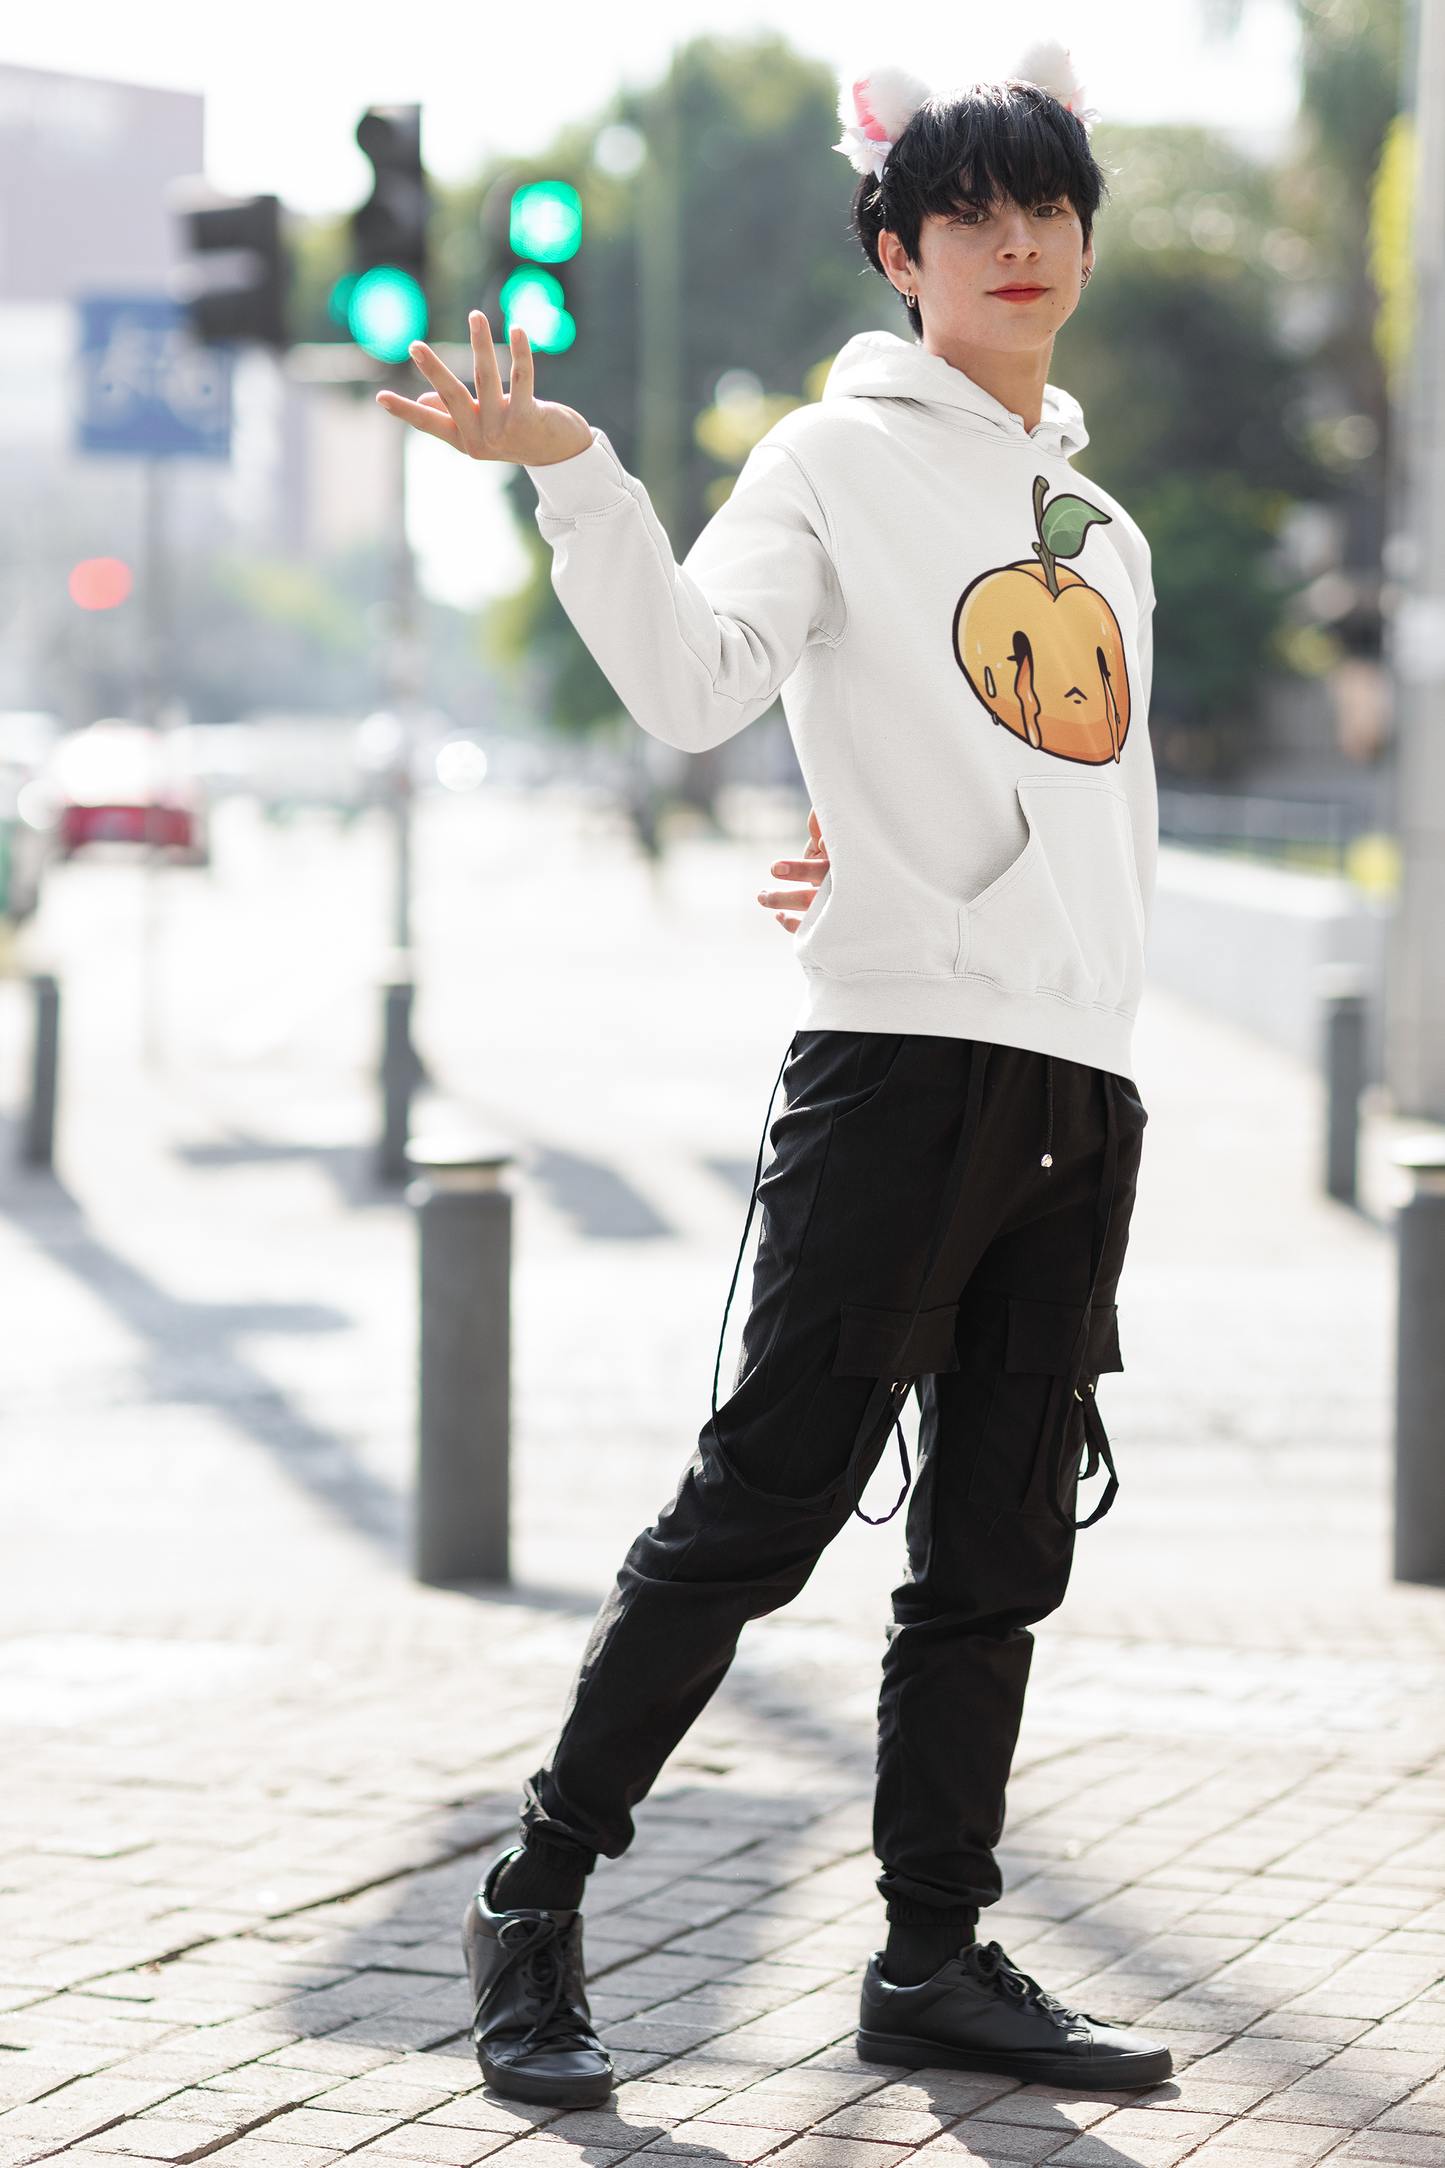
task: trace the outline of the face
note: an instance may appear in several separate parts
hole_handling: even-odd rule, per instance
[[[1067,196],[1025,207],[1003,198],[986,209],[927,216],[922,226],[917,257],[911,260],[895,236],[886,232],[879,240],[884,270],[898,291],[918,296],[927,344],[935,349],[953,347],[1018,354],[1050,343],[1078,303],[1085,269],[1092,269],[1095,253]]]

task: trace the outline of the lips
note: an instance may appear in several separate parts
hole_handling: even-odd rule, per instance
[[[1034,301],[1049,290],[1041,284],[1024,285],[1018,284],[991,290],[991,297],[1008,302],[1023,303]]]

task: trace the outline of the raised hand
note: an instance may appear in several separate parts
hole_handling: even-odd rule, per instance
[[[433,388],[415,402],[392,390],[379,391],[376,401],[388,414],[444,441],[470,458],[533,466],[559,463],[591,447],[591,428],[580,414],[563,405],[536,400],[534,363],[527,335],[519,326],[512,326],[510,388],[504,391],[487,318],[477,309],[468,317],[476,388],[475,396],[423,341],[410,347],[411,358]]]
[[[805,882],[807,886],[802,889],[765,891],[759,892],[758,901],[763,907],[773,911],[779,922],[789,933],[796,933],[814,898],[814,893],[830,871],[830,862],[816,812],[811,809],[808,817],[809,839],[802,859],[783,859],[774,863],[771,870],[774,877],[784,880]]]

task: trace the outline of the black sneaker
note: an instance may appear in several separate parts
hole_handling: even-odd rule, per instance
[[[496,1912],[489,1901],[500,1870],[518,1855],[514,1849],[496,1861],[463,1916],[462,1937],[473,1997],[472,2038],[485,2079],[500,2094],[535,2104],[575,2107],[599,2105],[609,2097],[613,2083],[612,2063],[593,2031],[585,1989],[581,1912],[525,1908]]]
[[[861,2059],[906,2067],[975,2070],[1018,2078],[1024,2082],[1100,2091],[1151,2087],[1169,2078],[1173,2067],[1169,2048],[1136,2033],[1067,2008],[1011,1963],[997,1943],[968,1945],[929,1980],[909,1987],[893,1985],[882,1973],[879,1954],[872,1956],[863,1982],[857,2051]]]

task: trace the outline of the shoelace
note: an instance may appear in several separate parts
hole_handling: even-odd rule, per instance
[[[997,1941],[984,1945],[972,1944],[962,1953],[968,1966],[984,1984],[997,1988],[1006,1998],[1020,2007],[1033,2006],[1060,2023],[1066,2023],[1076,2015],[1012,1962]]]
[[[517,1970],[527,2009],[528,2029],[519,2045],[524,2050],[586,2045],[586,2035],[580,2016],[565,2007],[566,1953],[559,1947],[561,1930],[552,1915],[540,1912],[527,1916],[516,1916],[504,1922],[498,1933],[498,1941],[507,1954],[507,1962],[489,1984],[474,2013],[474,2029],[481,2024],[482,2006],[509,1973]]]

